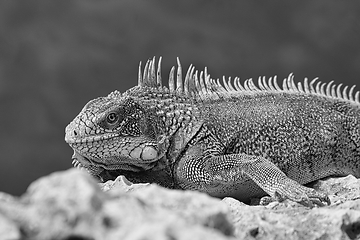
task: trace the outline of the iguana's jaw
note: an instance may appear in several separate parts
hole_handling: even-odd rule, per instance
[[[103,162],[99,162],[96,160],[92,160],[84,156],[75,150],[74,149],[74,153],[72,157],[72,165],[76,168],[87,171],[87,172],[103,181],[104,181],[104,176],[108,176],[110,174],[103,174],[106,172],[126,171],[139,172],[153,168],[157,163],[157,161],[152,162],[145,165],[143,164],[134,165],[132,164],[117,164],[119,163],[111,164],[104,164]],[[109,177],[105,177],[106,180]]]
[[[116,131],[110,132],[94,130],[96,126],[91,126],[91,122],[85,125],[80,113],[66,128],[65,133],[65,140],[75,152],[74,156],[78,156],[80,162],[84,165],[94,164],[98,166],[110,167],[112,170],[116,165],[129,164],[137,166],[146,165],[150,164],[160,159],[164,154],[164,150],[161,143],[154,139],[146,136],[133,136],[121,134]]]
[[[109,172],[104,169],[100,167],[96,167],[95,165],[86,165],[91,162],[85,157],[82,156],[75,151],[72,157],[73,160],[72,163],[74,167],[81,170],[86,171],[91,175],[93,176],[102,182],[106,182],[108,180],[112,180],[116,178],[116,176],[112,176]]]

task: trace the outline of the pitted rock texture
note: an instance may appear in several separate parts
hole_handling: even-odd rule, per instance
[[[38,180],[31,184],[25,194],[19,198],[13,197],[5,193],[0,193],[0,240],[29,239],[39,240],[46,239],[88,239],[92,240],[113,239],[244,239],[360,239],[360,180],[350,176],[339,178],[330,178],[326,180],[315,182],[314,188],[328,193],[332,202],[331,206],[309,208],[287,200],[281,203],[273,202],[266,206],[250,206],[231,198],[217,199],[198,192],[165,189],[154,184],[133,184],[120,175],[116,180],[100,184],[96,182],[87,173],[74,169],[66,171],[54,173]]]
[[[127,192],[121,188],[113,189],[104,193],[90,175],[80,170],[73,169],[68,171],[56,173],[40,179],[31,184],[27,191],[20,199],[9,201],[7,196],[0,203],[0,222],[7,221],[5,228],[13,228],[12,233],[7,236],[2,228],[0,239],[35,239],[39,240],[60,239],[94,239],[98,240],[107,239],[175,239],[231,239],[234,231],[228,216],[228,210],[225,204],[218,199],[214,199],[204,194],[195,192],[169,191],[154,185],[145,188],[141,188],[137,191]]]

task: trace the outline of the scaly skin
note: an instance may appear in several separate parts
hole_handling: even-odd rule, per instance
[[[295,86],[291,74],[283,83],[283,88],[278,87],[275,80],[259,79],[259,88],[250,80],[246,80],[242,86],[238,78],[220,83],[210,78],[206,71],[199,74],[191,65],[183,83],[181,66],[178,60],[176,84],[174,78],[174,68],[170,71],[169,88],[161,87],[161,60],[155,74],[155,59],[147,61],[143,74],[139,73],[139,85],[122,94],[116,91],[107,96],[90,101],[73,121],[67,126],[65,139],[74,150],[74,165],[86,169],[93,175],[104,181],[123,174],[131,180],[137,182],[155,182],[169,188],[189,189],[202,191],[217,197],[231,196],[243,201],[268,194],[277,200],[288,199],[308,205],[330,203],[327,196],[303,185],[328,176],[352,174],[360,178],[360,114],[359,91],[353,99],[352,88],[349,93],[329,83],[313,87],[314,81]]]

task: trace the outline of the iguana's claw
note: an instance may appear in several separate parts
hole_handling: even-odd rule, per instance
[[[265,196],[261,198],[259,204],[262,205],[267,205],[272,202],[276,201],[280,202],[286,199],[288,199],[292,201],[297,202],[305,206],[312,208],[315,206],[323,207],[324,206],[329,205],[331,204],[330,200],[328,196],[321,193],[317,193],[320,195],[318,197],[314,197],[304,196],[299,199],[300,198],[295,199],[287,197],[281,196],[277,192],[275,197]]]
[[[282,201],[286,199],[293,200],[291,201],[297,202],[305,206],[311,207],[318,206],[322,207],[320,206],[330,205],[331,203],[329,197],[325,194],[317,191],[311,188],[306,187],[302,185],[301,185],[295,181],[290,181],[285,185],[276,190],[274,198],[278,201]]]
[[[300,186],[304,189],[305,193],[305,196],[303,197],[304,201],[304,203],[300,202],[302,201],[298,202],[301,203],[304,205],[309,205],[307,206],[312,207],[315,205],[322,207],[320,206],[330,205],[331,203],[329,198],[327,194],[322,193],[315,190],[314,189],[303,186]]]

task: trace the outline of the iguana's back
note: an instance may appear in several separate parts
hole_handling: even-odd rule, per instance
[[[304,184],[332,175],[343,175],[352,174],[360,178],[360,105],[347,101],[319,95],[312,94],[279,92],[269,93],[255,93],[217,101],[208,102],[198,107],[209,129],[224,144],[224,154],[239,153],[261,156],[269,159],[291,178]]]

